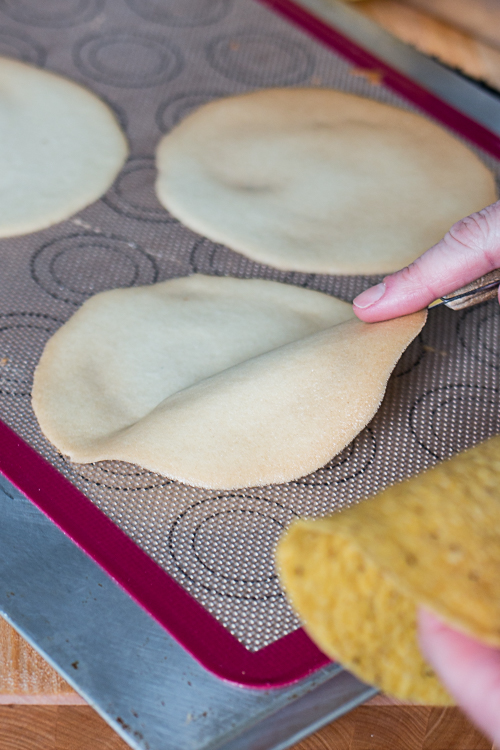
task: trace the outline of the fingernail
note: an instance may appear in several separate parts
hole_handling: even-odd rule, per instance
[[[382,282],[364,291],[353,300],[353,305],[361,309],[369,307],[379,300],[384,294],[386,289],[385,284]]]

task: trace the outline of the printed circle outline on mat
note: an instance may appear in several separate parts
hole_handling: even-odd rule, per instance
[[[426,354],[426,351],[421,333],[420,332],[403,353],[392,374],[392,377],[401,377],[408,374],[419,365]]]
[[[129,463],[118,461],[104,461],[88,464],[81,464],[70,461],[67,457],[62,456],[65,464],[72,472],[89,484],[107,489],[114,490],[134,492],[154,489],[172,484],[172,480],[160,475],[151,472]]]
[[[234,275],[239,278],[257,278],[266,279],[281,283],[312,289],[319,276],[312,274],[289,271],[282,271],[253,261],[222,244],[215,243],[205,237],[198,237],[190,249],[188,262],[192,273],[199,273],[216,276]],[[239,273],[234,267],[236,263],[240,266]]]
[[[500,347],[498,343],[500,338],[500,321],[498,300],[493,300],[465,310],[457,323],[457,335],[461,344],[473,358],[495,369],[500,371]]]
[[[203,500],[193,504],[176,518],[171,527],[167,542],[170,554],[180,572],[192,582],[205,590],[225,598],[252,601],[264,601],[283,597],[274,568],[272,552],[279,536],[297,514],[275,501],[257,496],[227,493]]]
[[[181,51],[164,37],[143,33],[133,33],[126,30],[117,30],[102,34],[93,34],[84,36],[73,46],[73,60],[76,67],[85,75],[98,82],[121,88],[135,88],[150,87],[170,82],[178,76],[184,67],[184,61]],[[139,57],[143,64],[141,70],[137,63],[138,56],[134,52],[134,48],[140,48],[142,52]]]
[[[251,85],[263,86],[296,84],[302,82],[311,76],[315,68],[315,59],[306,46],[297,41],[290,41],[285,37],[275,33],[237,32],[233,34],[218,36],[211,40],[205,48],[206,58],[213,69],[228,79]]]
[[[315,291],[314,284],[316,282],[318,275],[313,273],[307,273],[291,271],[285,272],[281,275],[278,282],[309,289]]]
[[[185,27],[206,26],[222,20],[232,8],[233,0],[213,0],[209,3],[204,0],[169,0],[168,4],[159,0],[125,0],[130,9],[142,18],[153,23],[158,23],[176,27]]]
[[[418,398],[410,408],[409,417],[410,429],[419,445],[436,459],[442,460],[500,432],[500,414],[498,409],[500,402],[500,389],[491,387],[462,384],[450,384],[429,390]],[[470,405],[474,408],[464,411],[463,404]]]
[[[223,245],[215,243],[203,237],[199,237],[194,243],[190,251],[189,258],[189,265],[193,273],[199,273],[217,276],[225,276],[224,268],[227,264],[227,257],[223,258],[220,265],[221,270],[217,269],[217,256],[220,251],[225,256],[232,252],[230,249]]]
[[[96,293],[114,288],[127,288],[155,283],[158,278],[158,268],[155,260],[136,243],[119,236],[88,232],[78,232],[46,242],[32,254],[30,262],[31,278],[51,297],[72,305],[77,306]]]
[[[327,464],[313,473],[289,483],[301,486],[328,486],[340,484],[347,482],[363,474],[373,462],[376,456],[377,446],[375,435],[370,427],[366,427],[363,431],[356,436],[353,441]],[[362,464],[357,466],[358,462]]]
[[[200,107],[209,102],[217,99],[229,97],[227,92],[213,92],[194,91],[177,95],[160,103],[155,114],[155,121],[160,132],[164,133],[168,132],[186,117]]]
[[[153,157],[132,157],[127,162],[110,189],[101,199],[107,206],[120,215],[137,220],[159,223],[179,223],[158,201],[154,187],[156,172],[155,161]],[[134,201],[134,194],[138,194],[139,199]],[[129,197],[131,193],[133,197]]]
[[[0,0],[0,11],[13,20],[30,25],[45,28],[62,28],[72,26],[92,20],[104,8],[104,0],[72,0],[71,7],[68,8],[68,0],[52,0],[48,4],[47,0],[42,4],[37,0]],[[43,12],[39,11],[43,4]],[[47,9],[48,5],[52,6]]]
[[[30,397],[34,371],[47,341],[65,321],[44,313],[28,312],[13,312],[0,314],[0,396],[21,397]]]
[[[0,55],[16,59],[20,61],[40,67],[44,67],[47,55],[45,48],[29,36],[21,32],[2,26],[0,29]]]

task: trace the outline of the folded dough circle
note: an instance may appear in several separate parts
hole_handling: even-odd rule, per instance
[[[212,277],[197,275],[145,287],[112,290],[92,297],[48,342],[34,375],[33,406],[43,432],[56,447],[75,461],[84,463],[110,459],[127,461],[191,485],[224,489],[288,481],[315,470],[344,448],[374,415],[382,399],[388,377],[401,354],[423,325],[425,313],[369,326],[354,318],[351,305],[321,293],[270,281]]]
[[[128,150],[126,141],[109,107],[88,90],[60,76],[11,59],[0,58],[0,237],[9,237],[40,230],[65,219],[99,198],[110,186],[126,159]]]
[[[496,200],[494,177],[478,157],[445,130],[423,117],[368,99],[327,89],[270,89],[211,102],[189,116],[160,142],[157,153],[158,177],[156,189],[160,201],[175,216],[193,230],[261,262],[281,269],[334,274],[374,274],[392,272],[405,266],[438,241],[456,221]]]

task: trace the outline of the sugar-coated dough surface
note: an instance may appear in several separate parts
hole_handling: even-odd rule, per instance
[[[197,275],[147,287],[114,290],[93,296],[48,342],[36,371],[33,389],[33,406],[43,432],[55,446],[77,463],[110,459],[125,460],[189,484],[224,489],[288,481],[317,469],[348,444],[373,416],[382,399],[388,377],[400,355],[424,324],[425,313],[369,326],[355,319],[350,305],[321,293],[268,281],[210,277]]]
[[[370,274],[392,272],[406,265],[444,236],[454,222],[496,200],[494,177],[475,154],[441,128],[420,116],[367,99],[327,89],[270,89],[208,103],[186,119],[161,141],[157,153],[158,170],[157,195],[169,211],[193,230],[261,262],[278,268],[309,272],[348,274]]]
[[[14,60],[0,57],[0,237],[10,237],[42,229],[65,219],[96,200],[109,188],[124,162],[128,151],[126,141],[111,111],[99,98],[83,87],[57,75]]]

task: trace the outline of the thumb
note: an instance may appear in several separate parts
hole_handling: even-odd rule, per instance
[[[476,725],[493,740],[496,746],[500,745],[500,651],[477,641],[447,626],[426,610],[419,610],[419,636],[420,646],[425,657],[435,668],[445,686]]]
[[[386,277],[382,283],[363,292],[353,302],[355,314],[363,321],[372,322],[384,320],[408,314],[427,307],[432,301],[441,296],[452,292],[500,266],[500,200],[490,206],[461,220],[454,225],[441,241],[421,255],[416,261],[406,268]]]

